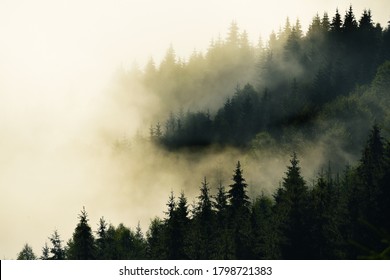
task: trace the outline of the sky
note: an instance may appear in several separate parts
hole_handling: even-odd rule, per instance
[[[25,242],[30,242],[38,255],[50,232],[56,229],[68,240],[77,220],[77,215],[84,205],[89,209],[91,221],[96,224],[101,215],[110,215],[113,223],[136,224],[139,219],[146,225],[151,214],[134,203],[132,210],[126,209],[126,200],[113,194],[107,195],[107,186],[123,180],[123,172],[110,169],[113,163],[107,160],[108,149],[100,147],[107,145],[107,127],[116,125],[119,117],[109,110],[112,101],[106,96],[114,72],[121,68],[129,68],[136,63],[141,67],[152,57],[159,62],[171,44],[178,55],[185,59],[195,50],[205,51],[213,38],[224,37],[231,22],[236,21],[241,30],[246,30],[252,43],[256,43],[260,35],[266,40],[271,31],[283,26],[287,16],[293,23],[299,17],[304,30],[317,12],[321,15],[326,11],[332,18],[337,7],[343,16],[351,3],[358,18],[366,7],[372,10],[373,20],[385,27],[390,19],[390,1],[355,0],[337,1],[316,0],[280,1],[242,0],[238,1],[172,0],[159,1],[143,0],[136,1],[116,0],[34,0],[0,0],[0,226],[0,258],[14,258]],[[127,131],[122,127],[108,131],[122,133],[133,133],[139,125],[136,110]],[[155,207],[150,211],[160,216],[161,210]]]

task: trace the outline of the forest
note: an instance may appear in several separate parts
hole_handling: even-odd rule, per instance
[[[260,39],[256,45],[250,43],[245,31],[240,32],[237,23],[231,22],[226,39],[213,39],[206,53],[194,52],[188,60],[176,57],[174,50],[171,46],[161,64],[156,66],[151,58],[144,70],[136,69],[118,74],[117,85],[123,94],[135,89],[142,89],[158,101],[159,107],[148,116],[152,124],[141,141],[171,153],[183,152],[201,155],[212,149],[236,148],[255,157],[264,156],[265,151],[281,151],[292,155],[284,173],[279,175],[280,183],[271,195],[259,190],[259,195],[249,195],[247,189],[251,178],[245,178],[245,166],[239,161],[223,163],[233,170],[229,185],[219,184],[212,187],[206,177],[193,185],[199,189],[197,198],[188,198],[184,192],[167,194],[165,216],[152,218],[148,230],[144,233],[139,226],[131,228],[121,223],[117,226],[109,224],[102,216],[95,231],[90,226],[87,211],[82,209],[72,237],[66,243],[56,230],[51,234],[38,257],[27,242],[18,255],[18,259],[41,259],[45,260],[82,259],[390,259],[390,253],[390,66],[390,23],[385,27],[374,23],[370,10],[365,10],[357,19],[351,5],[343,16],[337,9],[333,17],[315,15],[305,35],[298,19],[294,24],[287,18],[284,27],[271,34],[266,42]],[[301,151],[308,145],[321,145],[325,147],[327,165],[311,183],[303,177],[300,162]],[[116,151],[125,154],[128,140],[116,142]],[[346,159],[356,159],[352,164]],[[201,179],[203,174],[193,174]]]

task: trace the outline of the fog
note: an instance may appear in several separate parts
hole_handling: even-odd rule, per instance
[[[235,19],[241,28],[247,30],[250,41],[257,42],[259,34],[266,39],[271,30],[282,26],[286,17],[300,17],[304,31],[316,12],[328,11],[331,16],[335,8],[347,9],[351,1],[231,1],[129,1],[57,1],[41,0],[35,1],[0,1],[0,225],[0,259],[14,258],[27,241],[38,256],[48,237],[56,228],[65,242],[70,238],[76,224],[79,212],[85,205],[94,231],[101,215],[115,225],[121,222],[134,228],[139,220],[145,232],[151,218],[162,215],[171,189],[177,195],[184,190],[190,202],[196,197],[201,180],[206,176],[214,189],[220,179],[227,187],[237,160],[241,160],[251,195],[264,191],[270,194],[282,178],[289,159],[288,155],[277,153],[257,160],[236,150],[212,151],[199,158],[187,153],[180,154],[161,151],[144,141],[140,144],[140,137],[145,137],[154,114],[161,104],[143,88],[134,87],[129,98],[124,99],[121,90],[116,87],[115,79],[117,71],[127,71],[135,62],[142,68],[151,56],[159,63],[171,43],[179,57],[188,58],[194,49],[205,52],[211,39],[225,34],[230,22]],[[302,170],[307,178],[313,178],[323,164],[321,148],[308,147],[301,155]],[[368,7],[372,9],[375,19],[385,25],[389,17],[390,4],[386,1],[353,1],[354,9],[359,12]],[[119,153],[114,144],[122,139],[128,141],[128,147]]]

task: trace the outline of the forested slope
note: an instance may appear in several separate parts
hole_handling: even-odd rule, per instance
[[[121,74],[119,87],[125,92],[129,84],[134,83],[158,100],[159,108],[150,113],[154,122],[150,128],[148,137],[141,140],[173,153],[188,152],[200,155],[212,149],[222,150],[228,147],[233,147],[253,156],[262,156],[264,151],[279,152],[293,151],[285,173],[278,176],[280,183],[271,195],[248,196],[248,185],[244,167],[239,161],[222,163],[231,167],[233,175],[228,185],[211,185],[203,174],[192,174],[200,180],[198,196],[191,205],[184,192],[167,194],[167,207],[164,217],[152,219],[145,236],[139,226],[134,230],[122,224],[116,226],[109,224],[102,218],[95,233],[91,229],[85,209],[81,212],[76,229],[68,242],[64,243],[56,231],[49,238],[50,244],[43,247],[41,259],[358,259],[390,259],[390,146],[389,141],[390,113],[390,25],[385,28],[373,22],[370,11],[366,9],[358,19],[351,8],[342,16],[338,11],[331,17],[326,14],[314,17],[306,34],[302,31],[299,20],[292,24],[288,19],[278,33],[272,33],[268,41],[251,44],[245,31],[240,32],[236,23],[232,23],[226,39],[213,40],[205,54],[195,52],[187,61],[176,57],[173,48],[169,48],[166,57],[158,67],[150,60],[144,71],[134,71]],[[320,171],[312,183],[303,177],[299,159],[301,151],[309,144],[325,147],[326,159],[332,159],[327,169]],[[37,258],[27,243],[17,258],[24,259]],[[345,159],[344,153],[358,160],[349,164]],[[119,142],[119,152],[124,152]]]

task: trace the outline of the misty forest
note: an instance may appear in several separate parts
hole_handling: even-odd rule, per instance
[[[50,260],[77,259],[390,259],[390,24],[384,27],[374,22],[370,10],[365,10],[357,16],[351,6],[345,13],[315,15],[305,34],[298,19],[293,23],[287,18],[285,24],[267,39],[253,43],[249,41],[247,33],[239,28],[237,22],[232,22],[225,36],[212,39],[206,53],[195,51],[188,59],[178,58],[173,47],[169,47],[163,60],[158,65],[151,59],[143,69],[136,67],[128,71],[119,71],[114,79],[119,102],[132,103],[130,92],[140,91],[159,104],[133,138],[120,138],[113,145],[113,152],[119,157],[129,157],[142,145],[143,149],[166,157],[183,157],[196,161],[229,149],[234,150],[239,157],[221,163],[232,174],[225,178],[193,172],[189,166],[192,180],[187,183],[197,190],[197,195],[191,196],[184,192],[167,191],[165,211],[150,219],[148,230],[142,231],[140,224],[129,227],[122,223],[116,226],[103,218],[90,224],[87,211],[83,206],[71,238],[65,242],[57,229],[50,235],[38,255],[27,242],[16,258]],[[271,187],[253,182],[267,172],[267,162],[282,155],[285,169],[273,178],[276,183]],[[308,148],[323,150],[323,165],[312,171],[313,177],[306,178],[303,163]],[[256,173],[246,172],[260,161],[265,162]]]

